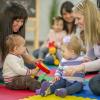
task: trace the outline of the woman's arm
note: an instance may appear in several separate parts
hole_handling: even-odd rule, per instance
[[[98,60],[91,61],[83,64],[84,66],[84,68],[85,72],[89,72],[96,71],[100,70],[100,59],[96,59]]]
[[[100,59],[97,59],[97,60],[84,63],[80,65],[76,66],[72,66],[68,67],[65,71],[65,74],[70,76],[78,72],[86,72],[99,71],[100,69]]]
[[[24,60],[24,61],[29,64],[33,64],[35,59],[35,58],[30,55],[27,53],[26,55],[26,53],[22,56]]]

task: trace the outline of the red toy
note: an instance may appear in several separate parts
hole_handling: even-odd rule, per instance
[[[55,45],[55,42],[53,41],[49,43],[49,48],[48,46],[49,50],[49,54],[53,57],[54,61],[54,65],[58,65],[57,66],[59,65],[59,61],[56,55],[57,49]]]
[[[50,71],[47,66],[46,68],[46,64],[45,66],[42,62],[35,62],[36,67],[37,67],[43,71],[44,72],[48,74],[50,73]]]

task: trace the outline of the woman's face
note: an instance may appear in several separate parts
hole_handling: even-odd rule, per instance
[[[75,19],[75,24],[79,26],[80,30],[83,31],[84,29],[84,23],[85,25],[84,20],[84,16],[81,14],[77,12],[77,13],[76,12],[72,14],[74,15],[73,16]]]
[[[16,19],[13,21],[12,28],[13,32],[18,32],[21,27],[23,26],[24,20],[25,19]]]
[[[66,12],[63,8],[62,15],[63,19],[68,23],[72,23],[74,20],[73,14],[68,12]]]

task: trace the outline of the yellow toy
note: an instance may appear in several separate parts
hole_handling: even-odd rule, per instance
[[[59,61],[57,57],[56,56],[57,49],[56,48],[54,42],[50,42],[49,45],[49,54],[52,55],[52,56],[54,60],[54,65],[59,65]]]

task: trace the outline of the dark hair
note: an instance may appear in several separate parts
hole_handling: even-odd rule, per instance
[[[63,10],[64,10],[69,13],[72,13],[72,9],[74,6],[72,2],[68,1],[65,2],[61,5],[60,14],[63,15]],[[64,22],[64,29],[68,34],[68,30],[67,23],[63,18]],[[75,33],[76,30],[75,19],[72,23],[73,24],[72,29],[71,33],[72,32],[74,31]]]
[[[4,60],[6,50],[5,45],[5,41],[7,36],[11,34],[18,34],[24,37],[25,37],[25,22],[27,19],[27,13],[24,7],[21,5],[17,3],[12,2],[8,5],[7,5],[0,17],[0,36],[1,34],[0,39],[0,47],[2,54],[2,59]],[[24,19],[24,21],[23,25],[19,30],[18,32],[14,33],[12,29],[12,24],[15,19]]]
[[[72,13],[72,8],[74,7],[73,3],[69,2],[71,1],[68,1],[64,2],[61,6],[60,12],[61,16],[63,13],[63,9],[67,12]]]
[[[55,16],[57,17],[53,17],[51,24],[52,25],[54,25],[55,21],[59,21],[62,20],[63,22],[63,18],[60,16]]]
[[[100,0],[97,0],[97,6],[99,9],[100,11]]]

